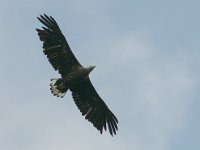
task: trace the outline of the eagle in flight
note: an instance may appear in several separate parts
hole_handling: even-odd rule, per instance
[[[68,44],[57,23],[53,17],[44,14],[36,18],[46,27],[42,27],[42,29],[36,29],[40,39],[43,43],[43,51],[44,53],[55,70],[57,69],[62,78],[55,78],[51,79],[50,89],[52,94],[55,96],[63,98],[67,91],[69,90],[72,92],[72,96],[78,108],[82,114],[87,120],[93,124],[93,126],[97,128],[102,135],[103,130],[108,129],[112,137],[118,129],[117,125],[118,121],[114,114],[110,110],[98,94],[95,89],[90,80],[89,75],[91,71],[95,68],[95,66],[83,67],[79,62],[72,52]]]

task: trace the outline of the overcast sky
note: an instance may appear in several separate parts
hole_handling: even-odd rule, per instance
[[[126,0],[121,1],[113,0],[22,0],[15,1],[10,0],[0,0],[0,69],[0,150],[107,150],[200,150],[200,118],[200,104],[199,100],[200,94],[200,8],[200,0]],[[53,96],[49,90],[50,78],[61,77],[53,69],[42,52],[42,44],[39,40],[35,28],[42,27],[36,17],[44,13],[51,15],[55,18],[79,61],[85,66],[92,65],[97,65],[90,77],[96,89],[103,99],[119,120],[119,130],[116,136],[112,137],[105,131],[102,136],[89,122],[84,119],[74,103],[70,92],[62,99]]]

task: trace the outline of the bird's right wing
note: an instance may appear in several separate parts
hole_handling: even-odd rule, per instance
[[[117,125],[118,121],[114,114],[112,113],[104,102],[100,97],[93,86],[89,78],[87,79],[79,82],[78,85],[75,86],[70,88],[71,92],[72,90],[72,95],[77,106],[81,112],[84,117],[89,121],[102,133],[104,128],[105,131],[108,127],[108,129],[111,135],[116,134],[116,132],[118,129]]]
[[[72,52],[67,42],[58,25],[54,18],[50,16],[50,17],[44,14],[43,17],[41,14],[38,18],[38,20],[46,27],[42,27],[42,29],[36,29],[38,33],[40,39],[43,43],[43,51],[45,55],[47,55],[49,62],[51,63],[55,70],[58,70],[62,77],[66,76],[73,68],[74,67],[81,66],[81,65],[76,58]]]

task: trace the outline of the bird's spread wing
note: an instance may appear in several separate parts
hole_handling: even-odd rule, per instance
[[[80,64],[72,52],[66,40],[54,18],[50,16],[50,17],[44,14],[43,17],[41,14],[38,18],[38,20],[46,27],[42,27],[42,29],[36,29],[40,38],[41,41],[43,41],[43,49],[45,56],[46,54],[50,63],[51,63],[55,70],[58,70],[62,77],[66,76],[73,68],[74,67],[80,66]]]
[[[111,135],[116,134],[116,132],[118,129],[117,125],[118,121],[114,114],[111,112],[107,106],[100,97],[93,86],[89,78],[81,82],[77,85],[69,89],[72,91],[72,95],[77,106],[81,112],[84,117],[89,121],[102,133],[104,128],[105,131],[108,127],[108,129]]]

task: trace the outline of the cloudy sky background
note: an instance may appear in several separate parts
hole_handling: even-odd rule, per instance
[[[84,149],[91,150],[172,150],[200,150],[200,128],[199,110],[200,84],[200,45],[199,41],[200,27],[200,1],[194,0],[139,0],[125,0],[121,1],[107,0],[32,0],[22,0],[18,1],[8,0],[0,0],[0,39],[1,43],[0,56],[0,75],[1,79],[0,94],[0,150],[80,150]],[[42,52],[42,45],[34,29],[42,26],[35,17],[44,13],[51,15],[56,19],[67,39],[75,55],[84,66],[93,65],[97,66],[90,76],[92,81],[98,92],[106,103],[119,119],[119,131],[116,137],[111,137],[107,131],[102,135],[89,123],[83,118],[74,103],[70,92],[62,99],[52,96],[49,90],[50,78],[59,77],[58,73],[54,71]]]

